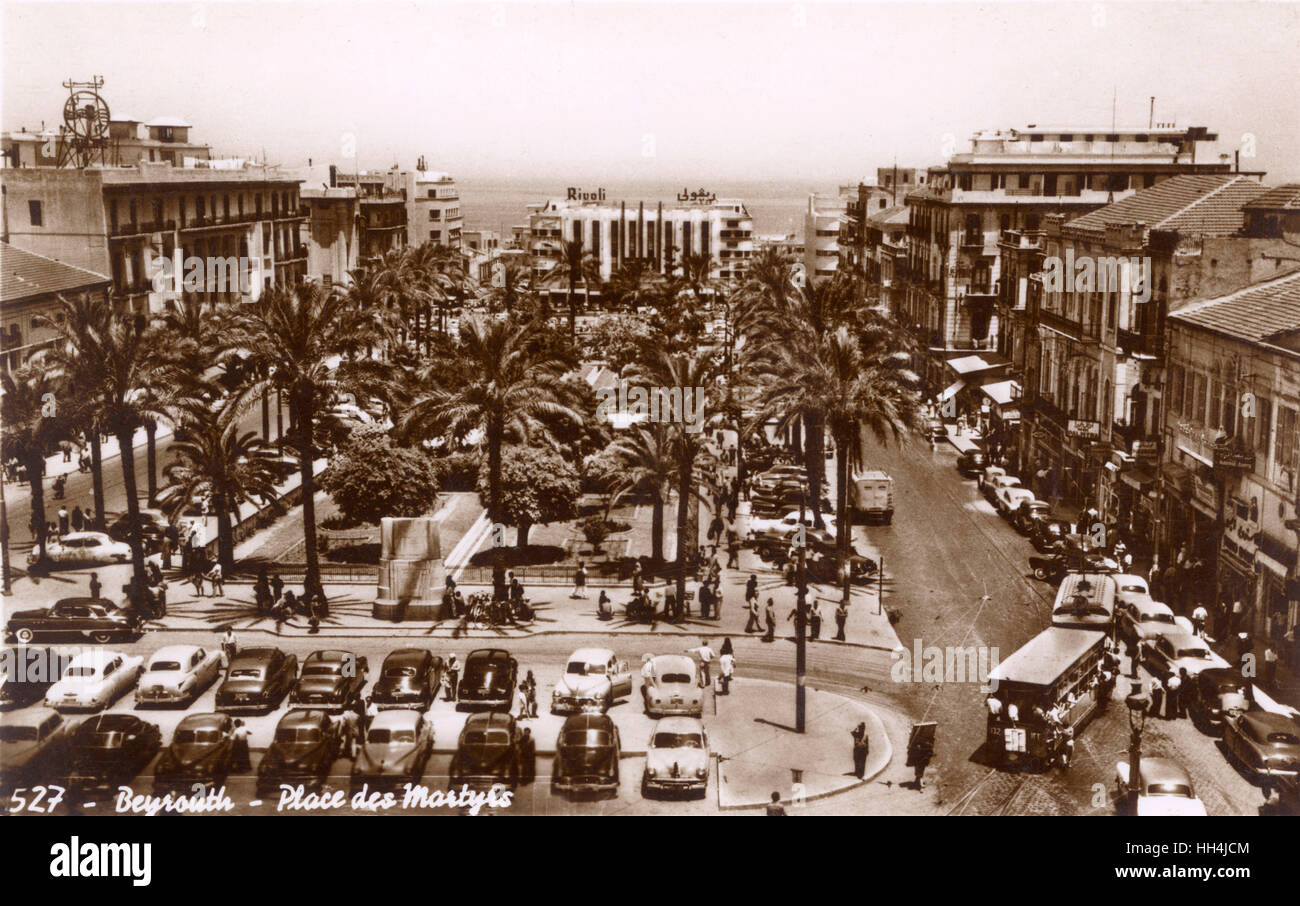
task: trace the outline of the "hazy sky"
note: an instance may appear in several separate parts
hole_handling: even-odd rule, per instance
[[[744,4],[284,3],[3,3],[3,128],[57,123],[66,93],[62,80],[102,74],[110,108],[142,118],[174,113],[195,125],[191,136],[224,155],[265,154],[272,163],[341,162],[346,135],[353,134],[363,167],[410,166],[424,153],[430,167],[477,178],[509,176],[596,181],[602,179],[852,179],[897,159],[902,166],[940,163],[948,134],[962,147],[976,128],[1053,124],[1108,125],[1116,88],[1118,124],[1147,124],[1149,95],[1156,95],[1156,119],[1217,130],[1226,153],[1252,132],[1258,156],[1242,165],[1270,171],[1269,181],[1300,180],[1300,5],[1293,3]]]

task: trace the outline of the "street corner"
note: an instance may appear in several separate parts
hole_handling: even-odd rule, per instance
[[[717,714],[710,718],[711,745],[718,756],[718,807],[727,810],[760,808],[770,803],[775,792],[783,803],[798,807],[870,782],[892,763],[894,748],[891,732],[874,706],[827,691],[806,687],[805,732],[795,732],[795,685],[772,681],[746,678],[734,682],[730,696],[717,696]],[[868,748],[861,778],[856,772],[854,731],[863,726]],[[772,707],[784,697],[789,700],[789,708]]]

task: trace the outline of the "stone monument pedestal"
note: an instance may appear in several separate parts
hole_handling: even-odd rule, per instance
[[[422,620],[435,621],[440,618],[441,602],[445,571],[440,549],[439,524],[429,517],[404,518],[386,517],[381,522],[381,556],[378,571],[378,592],[372,613],[375,618],[395,621],[406,620]]]

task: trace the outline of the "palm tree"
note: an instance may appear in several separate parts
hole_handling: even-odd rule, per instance
[[[216,516],[218,528],[218,558],[224,570],[234,570],[234,547],[232,517],[238,518],[239,508],[244,502],[265,503],[276,499],[278,453],[274,446],[252,432],[240,434],[238,430],[238,407],[229,399],[216,411],[205,405],[193,405],[186,408],[182,416],[187,427],[186,438],[173,443],[171,449],[174,459],[163,471],[168,483],[159,495],[159,503],[171,511],[174,520],[194,501],[208,499]]]
[[[567,240],[562,243],[560,257],[556,264],[547,274],[547,280],[567,280],[568,288],[568,297],[570,340],[576,342],[576,316],[577,312],[576,293],[577,284],[582,281],[585,294],[589,299],[592,282],[599,286],[601,281],[599,266],[594,257],[584,250],[582,242],[578,240]]]
[[[694,401],[702,396],[699,415],[702,419],[712,403],[721,366],[715,355],[708,351],[680,354],[660,351],[629,367],[629,376],[655,391],[668,393],[685,402],[688,393]],[[675,414],[671,428],[672,448],[676,462],[675,472],[678,484],[678,506],[676,524],[677,548],[677,599],[679,608],[685,600],[685,579],[691,553],[695,547],[694,539],[688,539],[689,508],[704,499],[696,485],[694,470],[696,461],[704,447],[706,433],[702,430],[703,424],[689,425],[680,411]],[[673,417],[661,410],[660,419]]]
[[[502,280],[501,286],[493,286],[488,296],[489,311],[495,310],[496,306],[500,305],[507,315],[512,314],[517,300],[531,292],[532,280],[532,269],[525,264],[508,261],[502,261],[500,272]]]
[[[105,501],[101,436],[104,428],[96,401],[99,362],[94,348],[96,338],[105,331],[112,309],[105,299],[87,294],[68,297],[58,296],[54,316],[39,316],[40,325],[56,331],[56,340],[42,352],[52,366],[62,372],[69,388],[77,388],[71,401],[75,403],[80,422],[89,440],[91,455],[92,492],[94,507],[93,527],[102,532],[105,528]]]
[[[328,290],[316,283],[305,283],[266,292],[258,301],[241,305],[233,320],[232,333],[247,356],[267,378],[252,379],[242,394],[259,393],[269,384],[283,392],[288,400],[301,481],[306,564],[305,589],[324,597],[320,579],[314,500],[315,487],[313,463],[317,455],[315,426],[324,409],[330,405],[336,388],[353,388],[362,399],[387,377],[388,367],[370,357],[353,358],[354,354],[385,342],[390,335],[386,311],[356,307],[344,293]],[[334,370],[328,362],[341,356],[342,360]]]
[[[403,435],[426,438],[443,437],[452,441],[479,430],[487,447],[488,479],[488,516],[494,524],[502,522],[502,449],[508,440],[526,441],[548,432],[542,419],[562,417],[578,423],[581,416],[560,402],[564,392],[560,385],[562,366],[546,346],[535,341],[541,328],[535,321],[516,325],[507,320],[468,318],[461,324],[459,342],[454,351],[459,381],[434,387],[413,402],[400,419],[399,430]],[[505,595],[505,569],[499,553],[493,565],[494,594]],[[435,361],[430,369],[441,370],[444,364]]]
[[[16,459],[24,465],[31,493],[31,508],[34,533],[33,540],[38,552],[38,562],[46,559],[46,524],[43,485],[45,458],[66,435],[67,419],[60,416],[58,403],[67,384],[65,376],[38,355],[15,371],[5,368],[0,374],[0,419],[4,426],[0,447],[5,459]]]
[[[701,252],[685,256],[681,262],[682,275],[696,300],[697,305],[703,308],[703,290],[711,287],[712,258],[709,254]]]
[[[618,437],[608,448],[623,467],[622,477],[615,482],[610,504],[633,490],[649,491],[652,503],[652,562],[657,565],[663,562],[663,540],[665,508],[665,493],[675,474],[677,463],[672,436],[665,423],[661,421],[644,426],[638,426]]]
[[[786,348],[762,401],[765,411],[815,415],[815,422],[826,426],[836,447],[836,480],[837,554],[841,570],[848,559],[851,537],[851,515],[847,510],[847,492],[852,466],[861,464],[863,431],[868,429],[880,444],[899,439],[918,424],[919,382],[910,367],[910,356],[891,339],[896,334],[886,322],[873,324],[864,337],[843,325],[821,338],[815,346],[793,345]]]
[[[605,289],[608,300],[612,303],[634,311],[643,304],[649,294],[647,285],[650,281],[653,273],[642,259],[632,259],[625,262],[612,276]]]

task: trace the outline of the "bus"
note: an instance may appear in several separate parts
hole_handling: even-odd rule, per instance
[[[1114,626],[1117,584],[1113,576],[1106,573],[1084,572],[1070,572],[1064,576],[1058,590],[1053,607],[1052,625],[1105,631],[1110,631]]]
[[[989,673],[987,743],[1005,765],[1041,769],[1058,760],[1067,762],[1074,735],[1110,698],[1115,678],[1103,673],[1106,632],[1052,626],[1037,635]]]

